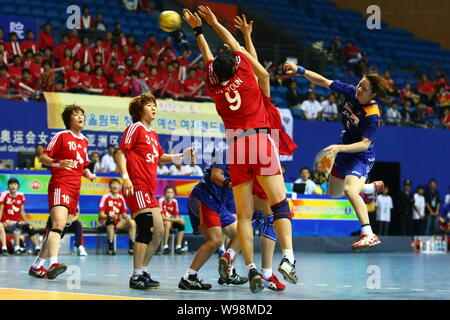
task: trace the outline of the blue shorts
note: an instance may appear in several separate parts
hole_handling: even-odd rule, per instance
[[[353,175],[359,178],[364,177],[368,178],[368,176],[375,162],[375,158],[366,159],[359,157],[353,155],[349,153],[338,153],[332,170],[331,175],[344,180],[347,175]]]

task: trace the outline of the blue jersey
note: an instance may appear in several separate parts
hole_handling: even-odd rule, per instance
[[[226,179],[230,179],[229,172],[229,166],[226,164],[212,164],[212,165],[204,169],[204,174],[200,183],[193,189],[192,194],[193,195],[201,200],[205,197],[211,197],[216,202],[220,203],[225,202],[233,198],[233,193],[231,189],[220,186],[215,183],[211,180],[211,172],[213,167],[216,167],[222,169],[224,178]]]
[[[368,150],[358,153],[351,153],[355,157],[365,159],[373,159],[375,155],[374,149],[375,145],[377,128],[381,119],[378,105],[376,102],[363,105],[359,103],[355,96],[357,91],[356,87],[337,80],[330,85],[330,89],[331,89],[343,95],[346,101],[341,115],[344,128],[342,132],[341,139],[341,144],[351,144],[362,141],[362,137],[365,137],[372,141]]]

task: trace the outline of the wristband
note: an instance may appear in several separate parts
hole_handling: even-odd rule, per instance
[[[194,30],[193,28],[195,37],[197,37],[201,34],[203,34],[203,31],[201,26],[197,26],[199,27],[195,27]]]
[[[129,179],[129,175],[128,174],[124,174],[123,176],[122,174],[122,179],[124,180]]]
[[[225,181],[224,179],[223,185],[225,188],[229,188],[228,187],[231,182],[230,179],[226,179]]]
[[[59,160],[53,159],[55,160],[52,160],[51,166],[54,167],[60,167],[60,165]]]
[[[298,68],[297,73],[302,74],[300,75],[304,75],[306,71],[307,70],[303,67],[298,65],[297,68]]]

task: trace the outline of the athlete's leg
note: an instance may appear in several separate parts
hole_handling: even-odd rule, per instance
[[[164,233],[163,219],[162,218],[159,207],[154,208],[150,208],[150,212],[152,213],[153,225],[153,230],[152,239],[148,246],[144,256],[143,265],[146,268],[155,254],[160,244],[160,242]]]
[[[200,225],[199,230],[204,235],[205,241],[199,249],[198,249],[190,266],[190,269],[194,270],[198,272],[201,268],[208,260],[221,244],[223,239],[222,234],[222,230],[220,226],[216,226],[208,228]]]
[[[328,192],[331,198],[336,198],[344,196],[344,179],[341,179],[332,175],[330,175],[329,179],[329,183]]]
[[[176,242],[176,247],[178,248],[182,246],[182,243],[185,231],[184,230],[180,230],[179,232],[178,230]]]
[[[115,228],[114,224],[110,224],[106,225],[107,238],[109,242],[113,242],[115,232]]]
[[[48,236],[47,241],[48,249],[48,255],[51,260],[50,264],[53,264],[53,262],[57,262],[57,259],[60,241],[62,237],[62,232],[63,232],[68,219],[68,209],[63,206],[53,206],[50,211],[51,223],[51,229]]]
[[[163,221],[164,229],[164,236],[163,243],[164,247],[168,247],[168,241],[170,233],[170,231],[172,227],[172,223],[173,222],[165,220],[167,221]]]
[[[260,244],[261,248],[262,267],[263,273],[265,269],[266,270],[272,269],[273,261],[273,256],[275,248],[276,243],[277,242],[264,236],[261,236]],[[254,209],[258,211],[262,211],[266,217],[272,214],[272,211],[270,207],[269,203],[267,199],[262,199],[256,196],[253,196],[254,205]]]
[[[236,256],[240,250],[239,242],[237,240],[237,226],[238,224],[235,220],[235,222],[229,225],[222,229],[224,234],[230,239],[230,240],[227,245],[227,250],[231,248],[234,252]]]
[[[357,176],[351,175],[346,175],[344,182],[344,193],[348,198],[352,205],[361,224],[362,225],[370,225],[367,207],[360,195],[362,189],[366,179],[365,177],[358,178]]]
[[[6,239],[6,234],[4,226],[2,222],[0,222],[0,241],[2,245],[2,250],[7,248]]]

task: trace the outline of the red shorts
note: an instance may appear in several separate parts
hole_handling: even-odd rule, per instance
[[[63,206],[67,208],[70,215],[76,215],[77,211],[78,201],[79,203],[80,191],[75,192],[63,186],[59,187],[49,187],[48,194],[48,203],[50,211],[54,206]]]
[[[125,200],[127,205],[130,209],[130,212],[133,213],[146,208],[154,208],[159,207],[159,206],[158,202],[153,194],[147,191],[143,190],[136,190],[135,188],[133,195],[124,195]]]
[[[268,199],[268,198],[261,186],[255,179],[253,183],[253,187],[252,194],[256,196],[261,199]]]
[[[207,228],[216,227],[222,227],[220,217],[217,211],[211,209],[205,205],[206,204],[201,203],[200,210],[200,225],[202,225],[206,227]]]
[[[234,187],[235,186],[255,179],[256,176],[271,176],[281,174],[281,166],[278,153],[276,148],[275,143],[269,134],[261,133],[251,135],[236,139],[229,144],[228,153],[228,160],[230,171],[230,177]]]

